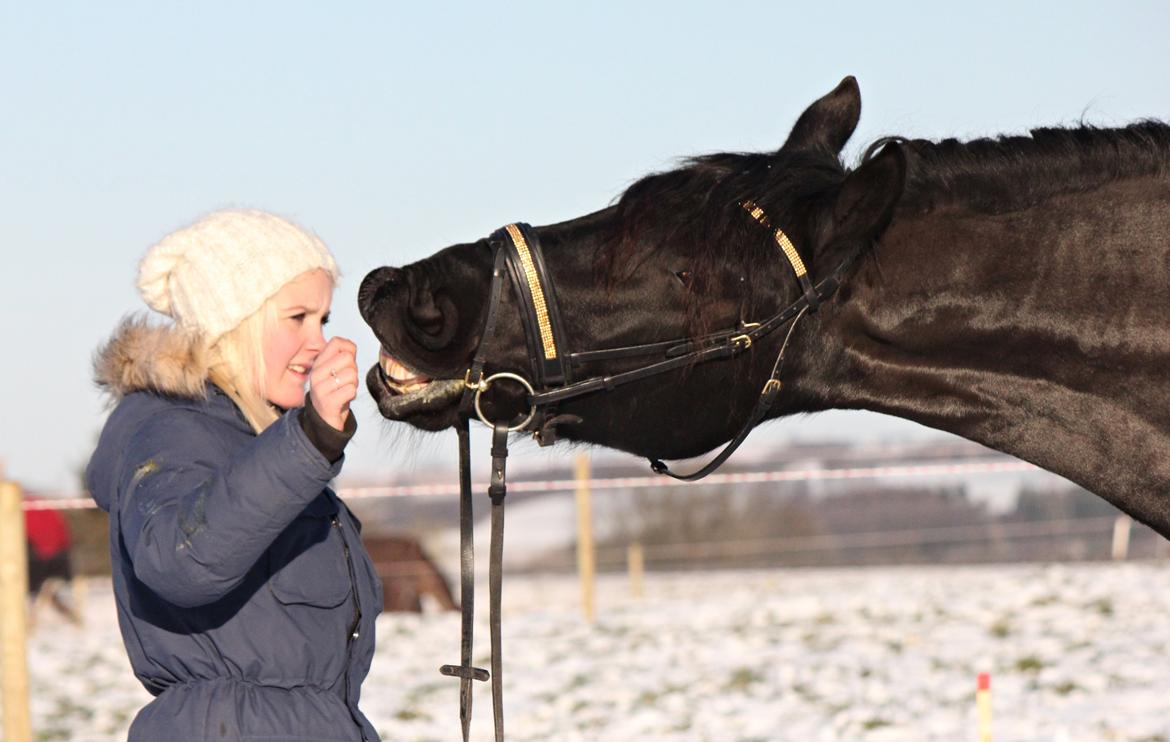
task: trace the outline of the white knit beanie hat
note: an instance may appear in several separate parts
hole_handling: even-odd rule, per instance
[[[226,209],[213,212],[187,227],[171,233],[151,248],[140,262],[137,286],[142,297],[151,308],[174,319],[178,325],[200,331],[208,343],[212,343],[256,311],[288,282],[309,270],[322,269],[336,282],[339,276],[335,262],[327,247],[318,237],[282,218],[264,211],[247,209]]]

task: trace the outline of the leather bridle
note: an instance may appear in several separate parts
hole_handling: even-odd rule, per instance
[[[737,357],[752,347],[754,343],[785,324],[790,324],[771,372],[746,423],[720,453],[700,469],[689,474],[677,474],[658,458],[649,460],[654,471],[681,480],[695,481],[718,469],[765,416],[781,388],[780,374],[786,350],[799,319],[833,296],[865,246],[859,244],[828,278],[814,284],[795,246],[782,229],[773,226],[761,207],[748,200],[741,204],[753,219],[768,229],[797,277],[803,294],[779,312],[759,322],[741,323],[737,327],[697,338],[671,340],[597,350],[570,351],[537,232],[525,223],[513,223],[495,232],[486,240],[494,255],[490,296],[479,347],[465,375],[458,430],[460,451],[461,593],[462,615],[461,665],[442,665],[440,673],[461,678],[460,711],[464,742],[468,741],[472,706],[471,680],[491,680],[496,741],[503,742],[502,690],[499,619],[503,528],[508,433],[530,431],[542,447],[556,442],[556,425],[582,421],[578,416],[556,413],[558,403],[703,362]],[[473,414],[493,429],[492,464],[488,493],[493,504],[489,571],[491,654],[491,672],[471,666],[474,580],[473,513],[470,479],[469,420]],[[484,375],[506,281],[510,281],[517,298],[527,342],[531,379],[509,371]],[[480,399],[495,383],[505,380],[524,386],[530,408],[519,421],[491,421],[484,415]],[[605,360],[652,357],[657,359],[635,369],[610,375],[576,378],[582,364]]]

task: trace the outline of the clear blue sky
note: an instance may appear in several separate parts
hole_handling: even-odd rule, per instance
[[[600,208],[638,176],[693,153],[776,148],[803,107],[851,73],[860,80],[864,113],[848,155],[882,134],[971,137],[1083,120],[1104,126],[1147,117],[1170,119],[1170,4],[1164,2],[815,3],[585,3],[9,2],[0,5],[0,235],[3,247],[0,293],[5,318],[0,451],[10,475],[31,487],[72,489],[105,416],[90,379],[90,356],[124,314],[144,308],[132,285],[138,258],[161,235],[218,206],[245,205],[277,211],[314,229],[332,246],[345,275],[334,300],[335,331],[356,340],[363,369],[374,362],[378,348],[357,315],[354,298],[361,276],[378,265],[408,263],[453,242],[478,238],[510,220],[550,223]],[[449,461],[454,437],[388,434],[363,389],[355,406],[362,426],[348,456],[347,475],[393,476]],[[801,422],[773,423],[754,437],[767,442],[797,435],[859,437],[922,435],[917,426],[861,413],[832,413]]]

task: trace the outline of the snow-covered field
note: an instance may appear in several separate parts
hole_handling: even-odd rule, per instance
[[[581,619],[579,585],[573,577],[504,577],[504,633],[505,722],[510,740],[914,740],[976,740],[976,673],[991,673],[995,742],[1050,740],[1170,740],[1170,564],[1121,564],[725,572],[646,575],[644,598],[631,598],[624,576],[598,580],[598,617],[592,626]],[[108,585],[94,584],[88,602],[88,628],[80,632],[46,616],[30,645],[34,726],[40,740],[122,740],[134,711],[149,699],[131,675],[120,644]],[[458,661],[459,617],[453,614],[387,615],[380,618],[377,656],[364,689],[363,708],[386,740],[458,740],[457,681],[438,675],[438,665]],[[491,700],[486,684],[477,683],[473,740],[491,740]],[[477,626],[477,665],[488,667],[486,619]],[[476,607],[487,608],[485,584]]]

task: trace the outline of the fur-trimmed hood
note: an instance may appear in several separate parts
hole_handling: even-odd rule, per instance
[[[208,353],[205,343],[199,334],[168,324],[152,324],[146,316],[136,315],[125,318],[105,344],[96,351],[94,358],[94,381],[115,402],[125,395],[138,391],[152,391],[185,398],[202,399],[207,397]]]

